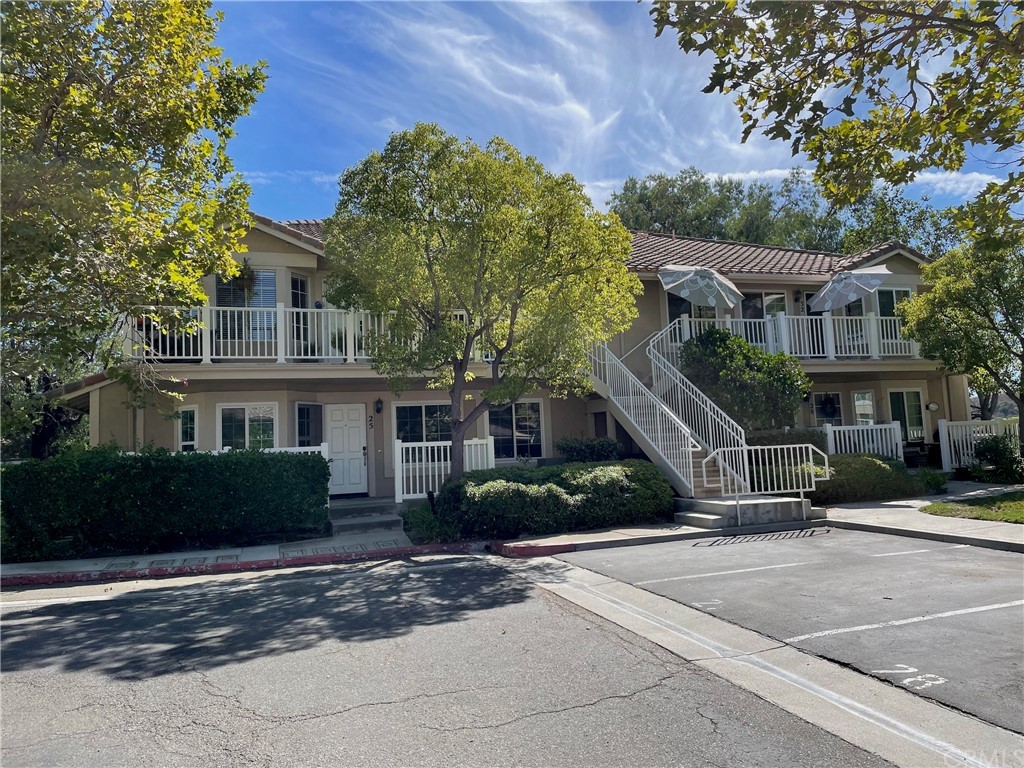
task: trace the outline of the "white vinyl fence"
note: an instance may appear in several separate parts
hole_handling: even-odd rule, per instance
[[[745,464],[746,486],[740,484],[738,478],[729,473],[721,473],[722,495],[798,493],[802,499],[804,492],[815,491],[817,482],[827,481],[829,474],[828,456],[813,444],[793,444],[795,445],[750,446],[716,449],[702,461],[703,480],[706,487],[714,485],[709,479],[708,468],[710,464],[721,465],[725,459],[733,466]]]
[[[903,446],[901,430],[899,422],[889,424],[842,426],[825,425],[824,429],[827,440],[827,451],[829,455],[844,454],[875,454],[896,459],[903,460]]]
[[[423,442],[403,442],[397,439],[394,444],[395,468],[395,499],[397,504],[406,499],[425,498],[429,492],[437,492],[451,473],[451,441]],[[493,468],[495,464],[494,451],[494,438],[490,437],[464,441],[466,471]]]
[[[948,471],[968,466],[975,462],[974,449],[977,441],[984,437],[1007,434],[1012,435],[1019,445],[1020,437],[1020,426],[1017,418],[1008,418],[983,421],[979,420],[967,421],[950,421],[943,419],[938,420],[938,428],[943,470]]]

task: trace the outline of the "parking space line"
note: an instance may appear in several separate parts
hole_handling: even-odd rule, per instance
[[[987,611],[1024,605],[1024,599],[1011,602],[996,604],[945,612],[865,625],[827,630],[793,637],[783,640],[786,645],[809,639],[847,633],[874,629],[892,626],[897,626],[921,622],[936,619]]]
[[[934,550],[931,549],[920,549],[916,550],[911,550],[895,552],[884,553],[871,555],[871,557],[883,557],[903,555],[911,554],[929,552]]]
[[[799,562],[733,570],[696,574],[674,577],[633,582],[637,586],[675,581],[717,576],[751,572],[772,569],[784,568],[810,564],[812,563],[808,561],[806,562]]]

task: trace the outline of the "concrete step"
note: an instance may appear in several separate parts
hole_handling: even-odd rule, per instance
[[[729,526],[729,519],[720,515],[697,512],[675,513],[675,521],[680,524],[705,529],[719,529]]]
[[[389,512],[358,515],[350,515],[331,519],[332,535],[336,535],[340,533],[351,533],[373,531],[401,531],[403,527],[403,519],[393,511]]]
[[[720,497],[714,498],[675,499],[675,519],[677,523],[699,527],[729,527],[799,521],[825,518],[823,508],[812,508],[809,501],[791,497],[753,496],[740,497],[738,509],[735,498]],[[704,525],[700,521],[715,518],[715,525]],[[693,517],[698,514],[704,517]]]

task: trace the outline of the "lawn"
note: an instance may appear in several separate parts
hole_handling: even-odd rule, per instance
[[[962,501],[937,503],[926,506],[922,511],[932,514],[944,516],[970,518],[984,520],[1000,521],[1024,524],[1024,491],[1018,491],[998,495]]]

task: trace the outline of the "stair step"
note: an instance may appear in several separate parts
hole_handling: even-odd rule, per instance
[[[403,526],[402,517],[392,511],[387,513],[366,514],[360,515],[350,515],[338,518],[332,518],[331,523],[333,536],[343,532],[347,533],[362,532],[374,530],[402,530]]]
[[[677,523],[693,527],[708,529],[717,529],[727,527],[734,523],[734,519],[723,515],[697,512],[681,512],[675,514],[674,518]]]

